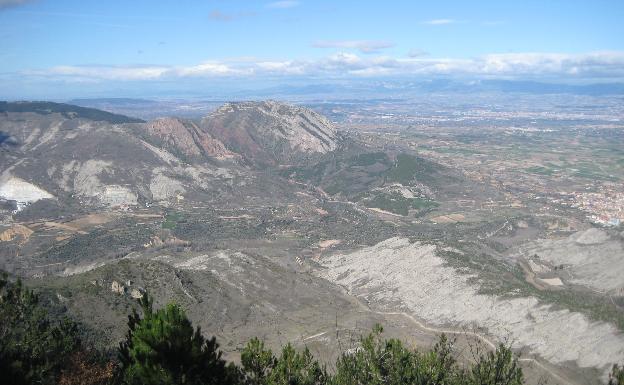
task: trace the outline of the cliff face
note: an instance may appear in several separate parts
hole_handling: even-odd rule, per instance
[[[193,159],[199,159],[205,157],[211,157],[221,159],[231,158],[235,155],[226,148],[223,143],[208,133],[201,130],[195,123],[174,118],[161,118],[149,122],[144,125],[146,132],[154,139],[161,142],[163,147],[170,151],[182,154],[186,157]]]
[[[226,104],[202,120],[201,127],[207,132],[218,138],[231,150],[238,153],[250,163],[262,165],[274,165],[295,163],[307,159],[335,150],[337,146],[337,137],[335,128],[326,118],[306,108],[269,101],[262,102],[252,102],[230,103]]]

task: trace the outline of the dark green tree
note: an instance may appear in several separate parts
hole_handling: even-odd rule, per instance
[[[268,375],[266,384],[273,385],[318,385],[327,383],[328,376],[325,370],[314,358],[308,349],[304,349],[301,353],[296,351],[290,343],[283,347],[280,357],[276,361],[274,366]]]
[[[77,325],[66,318],[57,321],[50,319],[47,311],[40,303],[39,296],[24,287],[20,280],[10,281],[5,273],[0,278],[0,378],[11,379],[11,383],[16,385],[25,384],[55,384],[68,355],[76,350],[79,345]]]
[[[325,370],[312,355],[307,348],[300,352],[296,351],[290,343],[284,346],[280,356],[276,358],[270,349],[265,348],[264,343],[254,337],[246,346],[242,352],[241,357],[242,368],[244,375],[244,383],[247,385],[316,385],[327,384],[330,378]]]
[[[485,354],[480,354],[476,362],[472,367],[468,375],[469,384],[474,385],[520,385],[524,383],[523,374],[522,370],[518,363],[518,359],[514,355],[510,347],[500,344],[495,351],[490,351]]]
[[[457,368],[455,359],[453,355],[453,345],[443,333],[439,340],[431,351],[422,353],[415,351],[416,367],[414,384],[452,384],[458,382],[463,376],[461,370]]]
[[[214,337],[206,340],[202,335],[199,327],[195,329],[181,308],[173,303],[154,312],[151,299],[145,294],[140,301],[143,317],[138,314],[135,309],[129,317],[128,324],[129,328],[125,341],[120,343],[119,352],[120,368],[119,379],[122,384],[137,384],[148,385],[155,384],[224,385],[237,383],[239,378],[238,370],[231,364],[226,366]]]
[[[611,385],[624,385],[624,366],[620,368],[620,366],[616,364],[612,367],[612,371],[609,374],[609,380],[608,384]]]
[[[377,325],[367,337],[361,339],[360,347],[354,351],[345,353],[339,358],[333,382],[336,385],[346,385],[367,384],[376,385],[423,384],[452,384],[458,377],[455,362],[452,356],[452,345],[443,335],[432,351],[424,353],[407,349],[401,341],[395,339],[381,340],[382,327]]]
[[[253,338],[246,345],[241,354],[241,362],[243,371],[245,375],[245,382],[250,385],[263,385],[267,383],[267,378],[275,366],[277,361],[270,349],[266,349],[263,342],[257,338]]]

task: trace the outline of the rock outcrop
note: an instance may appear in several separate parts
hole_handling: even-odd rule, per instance
[[[191,159],[196,160],[206,157],[210,157],[222,159],[234,157],[233,153],[227,150],[223,143],[208,133],[201,130],[195,123],[175,118],[161,118],[149,122],[144,125],[145,129],[149,136],[159,142],[163,148],[175,154],[179,154]]]
[[[240,154],[244,158],[253,164],[268,165],[290,164],[335,150],[337,146],[337,136],[335,128],[331,122],[321,115],[307,108],[270,101],[252,102],[229,103],[224,105],[202,120],[201,124],[202,128],[213,136],[220,139],[229,149]]]

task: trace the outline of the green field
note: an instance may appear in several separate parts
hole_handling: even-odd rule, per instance
[[[178,223],[184,220],[184,217],[182,213],[177,212],[173,212],[171,213],[167,213],[162,224],[162,228],[171,230],[175,229]]]
[[[363,204],[367,207],[372,208],[376,208],[396,214],[407,216],[410,210],[417,210],[419,215],[429,211],[439,206],[438,203],[431,200],[420,198],[407,198],[398,193],[382,193],[370,198],[363,200]]]

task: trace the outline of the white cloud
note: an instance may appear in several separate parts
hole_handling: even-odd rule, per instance
[[[31,73],[37,75],[57,75],[65,77],[77,77],[83,79],[97,79],[120,80],[148,80],[157,79],[169,72],[169,68],[157,66],[139,66],[125,67],[103,66],[56,66],[45,72],[37,71]]]
[[[486,55],[478,60],[479,68],[481,73],[506,74],[554,74],[593,77],[624,77],[624,52],[610,52],[595,52],[583,54],[537,53],[511,53]]]
[[[281,9],[292,8],[297,6],[300,5],[300,1],[290,0],[284,0],[280,1],[277,1],[269,3],[266,6],[269,8],[276,8]]]
[[[351,66],[358,65],[362,63],[362,59],[358,56],[354,54],[341,52],[336,54],[335,54],[328,57],[327,63],[331,63],[332,65],[347,66]]]
[[[288,75],[306,75],[306,63],[302,62],[294,61],[264,61],[256,63],[257,71],[261,73],[265,72],[269,74]]]
[[[352,49],[356,49],[364,53],[373,53],[383,49],[394,47],[394,43],[385,41],[369,40],[323,40],[321,41],[317,41],[312,44],[313,47],[320,48],[333,48]]]
[[[190,66],[129,66],[125,67],[107,66],[60,66],[41,71],[25,71],[17,75],[86,81],[121,80],[145,80],[191,78],[195,77],[236,78],[271,76],[319,76],[326,77],[371,76],[450,75],[483,77],[530,78],[592,79],[599,78],[624,79],[624,52],[594,52],[582,54],[544,53],[514,53],[492,54],[470,59],[415,57],[396,57],[380,55],[358,55],[351,52],[339,52],[323,58],[312,60],[261,60],[253,58],[237,58],[225,60],[214,60]]]
[[[195,66],[181,67],[174,70],[175,74],[183,77],[192,76],[220,76],[243,75],[254,73],[252,69],[236,69],[231,67],[226,64],[218,62],[206,62]]]
[[[456,23],[456,20],[452,19],[448,19],[444,18],[446,19],[435,19],[424,21],[423,24],[434,25],[446,25]]]

